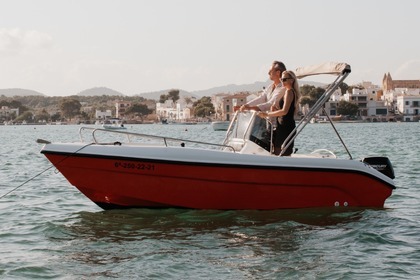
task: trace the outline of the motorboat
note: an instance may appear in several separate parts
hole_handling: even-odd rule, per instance
[[[112,130],[117,129],[126,129],[126,127],[124,125],[122,120],[118,118],[111,118],[107,120],[102,124],[102,126],[103,128]]]
[[[214,131],[227,131],[229,127],[230,123],[230,121],[213,121],[211,124],[212,127]]]
[[[80,127],[80,141],[71,143],[54,143],[44,140],[40,140],[44,145],[41,151],[63,176],[84,195],[103,209],[126,208],[165,208],[214,209],[224,210],[237,209],[256,209],[261,210],[328,207],[335,208],[358,207],[383,208],[385,201],[395,188],[392,164],[388,158],[380,156],[354,160],[348,151],[349,158],[339,158],[332,151],[321,149],[309,154],[294,153],[290,156],[274,155],[271,143],[273,133],[270,119],[260,118],[255,111],[236,112],[232,119],[231,124],[222,143],[209,143],[155,135],[142,134],[123,131],[109,131],[100,128]],[[337,88],[351,72],[350,65],[343,63],[328,63],[320,65],[298,68],[295,72],[299,78],[306,76],[325,74],[338,76],[312,108],[297,125],[284,144],[284,149],[295,139]]]

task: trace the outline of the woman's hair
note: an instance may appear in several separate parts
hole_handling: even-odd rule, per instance
[[[285,64],[279,61],[275,61],[271,64],[273,65],[275,70],[280,70],[282,72],[286,71],[286,66],[284,65]]]
[[[294,72],[292,71],[284,71],[282,75],[286,77],[287,78],[293,78],[293,89],[295,93],[294,103],[295,109],[295,114],[297,114],[299,110],[299,103],[301,96],[299,84],[297,80],[297,78]]]

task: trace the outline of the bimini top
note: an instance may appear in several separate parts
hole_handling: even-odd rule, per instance
[[[351,68],[349,64],[345,63],[328,62],[326,63],[297,68],[295,72],[296,76],[300,79],[307,76],[319,75],[323,74],[338,75],[336,76],[343,74],[347,72],[351,73]]]

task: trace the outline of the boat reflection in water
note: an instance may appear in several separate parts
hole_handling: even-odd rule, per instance
[[[349,155],[348,159],[337,158],[334,153],[324,149],[318,150],[310,154],[293,154],[289,157],[273,155],[271,125],[269,120],[258,117],[256,112],[236,112],[222,145],[160,136],[132,133],[91,128],[80,128],[81,143],[46,143],[41,151],[65,177],[87,197],[104,209],[145,207],[150,208],[180,208],[229,210],[234,209],[256,209],[260,210],[279,209],[339,207],[383,207],[385,201],[392,193],[395,186],[392,166],[388,158],[378,157],[355,160]],[[332,74],[338,76],[307,115],[299,123],[284,144],[284,149],[294,140],[338,87],[350,73],[350,66],[344,63],[328,63],[320,65],[296,69],[297,77],[324,74]],[[102,135],[114,133],[115,137],[106,136],[101,140]],[[91,139],[85,141],[86,133]]]

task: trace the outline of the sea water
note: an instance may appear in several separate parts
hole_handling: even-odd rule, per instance
[[[12,192],[0,199],[0,279],[7,279],[287,279],[418,279],[420,272],[420,158],[420,123],[337,123],[336,127],[354,159],[370,156],[388,156],[394,166],[397,188],[386,202],[384,209],[351,209],[347,211],[321,210],[231,211],[169,209],[158,210],[140,209],[103,211],[69,184],[60,173],[56,171],[39,151],[42,146],[35,141],[39,138],[55,142],[79,141],[78,125],[53,126],[0,126],[0,196]],[[210,125],[154,125],[128,125],[128,131],[218,143],[223,140],[225,132],[214,132]],[[349,157],[329,124],[308,124],[294,144],[301,154],[320,148],[327,148],[342,158]]]

